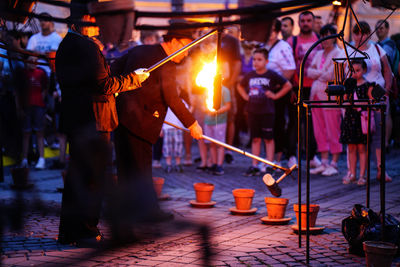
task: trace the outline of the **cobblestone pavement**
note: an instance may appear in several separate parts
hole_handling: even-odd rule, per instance
[[[162,207],[173,212],[176,218],[172,223],[144,228],[143,238],[137,243],[100,252],[91,249],[60,245],[56,241],[58,229],[61,195],[56,189],[63,186],[60,171],[47,170],[43,171],[31,171],[30,179],[35,188],[22,194],[31,204],[36,197],[42,199],[48,209],[47,213],[39,212],[29,212],[24,215],[23,230],[18,232],[12,229],[6,228],[2,239],[1,258],[3,266],[56,266],[60,265],[73,266],[158,266],[205,265],[201,258],[204,254],[202,237],[199,225],[206,224],[209,228],[212,256],[207,264],[213,266],[305,266],[305,235],[302,239],[302,248],[298,247],[298,236],[290,227],[297,223],[292,204],[297,202],[297,173],[281,182],[282,196],[289,199],[286,216],[292,218],[288,225],[264,225],[260,219],[267,215],[264,198],[271,195],[260,177],[246,177],[242,175],[250,163],[250,159],[236,153],[234,163],[225,165],[225,175],[218,176],[196,171],[195,166],[184,167],[184,173],[173,173],[167,174],[161,169],[154,169],[154,175],[166,178],[163,193],[170,195],[170,200],[161,202]],[[342,155],[339,164],[340,174],[329,177],[311,175],[311,202],[321,205],[316,225],[326,227],[321,234],[310,236],[310,266],[365,266],[365,258],[347,253],[347,243],[341,232],[341,220],[350,215],[354,203],[366,204],[366,188],[355,185],[342,185],[341,180],[346,170],[345,155]],[[393,150],[387,156],[388,170],[394,181],[386,186],[386,211],[400,220],[400,150]],[[256,191],[252,206],[258,209],[256,214],[248,216],[231,215],[229,209],[235,205],[231,190],[237,188],[252,188]],[[193,189],[193,182],[208,182],[216,184],[212,199],[217,202],[214,208],[200,209],[191,207],[188,202],[196,198]],[[2,205],[7,207],[16,196],[16,191],[11,190],[11,177],[6,169],[5,183],[0,183],[0,197]],[[379,212],[379,185],[377,179],[371,178],[371,207],[374,211]],[[100,227],[107,237],[109,233],[106,224],[102,221]],[[305,175],[303,175],[303,201],[305,201]],[[400,258],[395,258],[393,266],[399,265]],[[373,169],[371,177],[377,175]]]

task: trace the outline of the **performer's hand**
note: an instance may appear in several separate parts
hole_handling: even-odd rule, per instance
[[[202,138],[202,133],[203,135],[202,129],[196,120],[189,128],[191,135],[193,138],[197,139],[197,140]]]
[[[150,73],[145,71],[147,70],[145,68],[141,68],[134,71],[134,72],[138,77],[140,81],[140,83],[144,82],[150,75]]]

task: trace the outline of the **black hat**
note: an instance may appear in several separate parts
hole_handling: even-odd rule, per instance
[[[175,27],[173,29],[169,29],[167,33],[164,36],[163,34],[164,39],[167,37],[173,38],[185,38],[189,39],[194,40],[193,35],[193,29],[185,29],[181,27],[188,25],[189,25],[189,22],[183,19],[178,19],[180,20],[170,20],[170,26],[171,26]]]

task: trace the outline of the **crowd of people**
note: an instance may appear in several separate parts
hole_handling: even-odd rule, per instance
[[[159,211],[155,194],[132,196],[128,188],[148,188],[152,175],[151,169],[163,167],[167,173],[185,171],[183,166],[198,163],[197,171],[206,171],[216,175],[224,175],[224,162],[231,164],[235,157],[222,147],[200,138],[203,134],[230,145],[251,147],[251,153],[260,157],[265,143],[265,159],[280,165],[285,158],[289,167],[297,163],[297,149],[306,149],[303,140],[297,148],[297,99],[300,65],[308,49],[318,40],[338,32],[336,25],[322,23],[323,19],[306,10],[299,15],[300,34],[293,36],[294,20],[289,17],[273,20],[271,31],[265,43],[241,41],[238,27],[229,27],[223,32],[221,48],[221,71],[222,79],[221,102],[217,109],[211,109],[206,106],[207,91],[196,83],[196,78],[204,63],[213,61],[216,55],[216,38],[211,37],[193,49],[176,57],[151,75],[141,68],[148,67],[186,45],[207,30],[170,30],[161,38],[157,32],[143,31],[140,40],[121,43],[117,46],[102,44],[94,37],[88,38],[83,28],[72,25],[67,35],[62,39],[55,31],[51,20],[40,20],[40,32],[30,36],[26,43],[25,34],[14,31],[2,32],[1,42],[14,49],[0,51],[4,57],[0,58],[1,121],[2,139],[18,141],[3,142],[5,152],[19,159],[21,167],[29,167],[33,162],[35,169],[56,168],[63,169],[69,164],[63,198],[59,241],[65,243],[70,243],[80,238],[97,235],[98,210],[101,205],[101,197],[95,194],[85,210],[90,210],[82,219],[79,211],[70,212],[86,200],[77,195],[74,181],[86,181],[80,185],[89,192],[94,185],[103,187],[98,170],[94,170],[92,160],[101,165],[104,175],[112,175],[116,166],[120,188],[119,194],[146,203],[152,219],[165,219],[171,215]],[[377,21],[375,26],[378,43],[366,39],[372,32],[369,23],[361,21],[352,28],[353,44],[359,51],[349,47],[347,52],[353,57],[359,56],[361,51],[369,54],[368,58],[351,60],[351,66],[344,67],[356,81],[354,99],[373,99],[372,90],[377,85],[385,89],[387,108],[385,146],[388,150],[393,144],[400,145],[400,103],[397,90],[400,74],[399,35],[388,38],[389,26],[388,21]],[[348,171],[342,180],[343,184],[355,183],[365,186],[366,152],[365,109],[357,109],[350,106],[342,109],[335,108],[313,109],[310,146],[311,173],[330,176],[339,174],[337,163],[344,146],[347,151]],[[321,101],[328,100],[325,90],[328,83],[335,79],[332,58],[344,58],[344,52],[334,39],[325,40],[313,50],[305,63],[303,94],[305,100]],[[381,177],[380,112],[373,110],[372,147],[376,158],[377,178]],[[248,169],[243,171],[244,176],[257,176],[264,172],[280,171],[253,160]],[[43,155],[46,143],[60,149],[59,159],[47,165]],[[189,128],[190,135],[163,123],[164,119],[172,123]],[[199,158],[192,156],[192,138],[198,139]],[[42,56],[25,57],[16,51],[24,48]],[[35,144],[38,157],[32,160],[28,157],[31,145]],[[115,158],[100,155],[108,153],[110,143],[115,151]],[[250,141],[241,144],[243,133],[250,135]],[[87,158],[89,151],[98,152],[95,159]],[[68,141],[71,158],[67,163],[66,150]],[[300,121],[303,138],[306,121]],[[357,155],[361,167],[357,178]],[[391,177],[385,172],[385,180],[390,183]],[[118,228],[114,235],[123,238]],[[49,14],[42,12],[42,16],[51,18]],[[18,143],[22,143],[22,149],[17,149]]]
[[[198,49],[193,49],[178,69],[177,89],[186,106],[195,116],[207,135],[231,145],[251,145],[252,154],[261,155],[260,143],[264,139],[266,159],[277,164],[286,157],[290,166],[297,163],[297,109],[294,104],[298,88],[300,64],[308,48],[320,38],[336,33],[336,25],[323,25],[321,17],[307,10],[299,15],[300,34],[293,36],[294,21],[290,16],[274,20],[268,41],[263,44],[240,40],[238,28],[232,26],[226,30],[222,39],[223,79],[222,101],[220,110],[211,111],[204,107],[204,88],[195,85],[195,77],[201,65],[197,61],[211,60],[210,54],[215,55],[215,46],[209,44],[216,41],[202,43]],[[9,111],[15,108],[15,117],[21,119],[19,124],[2,131],[2,136],[22,137],[22,144],[20,161],[22,166],[28,166],[33,160],[36,169],[53,168],[66,168],[66,136],[59,130],[61,94],[54,70],[42,59],[30,55],[25,64],[17,60],[12,61],[12,70],[7,59],[2,58],[2,101],[15,102],[14,106],[8,103],[2,107]],[[400,144],[400,132],[397,125],[399,105],[394,85],[399,79],[399,39],[397,35],[389,38],[389,22],[380,20],[375,25],[378,42],[364,41],[371,32],[370,26],[365,22],[360,23],[361,29],[356,26],[352,29],[353,43],[372,57],[365,61],[367,68],[364,75],[367,82],[376,82],[388,91],[388,100],[386,147]],[[194,161],[199,162],[197,169],[220,175],[224,173],[223,162],[231,163],[233,159],[231,152],[199,140],[200,158],[191,158],[191,136],[165,125],[153,148],[153,167],[160,168],[164,156],[166,172],[183,171],[182,165],[191,165]],[[349,144],[344,138],[344,112],[337,108],[312,110],[311,173],[329,176],[337,174],[337,162],[344,144]],[[321,43],[311,54],[305,64],[304,97],[311,100],[327,100],[325,91],[327,83],[334,80],[332,58],[344,57],[343,51],[333,39]],[[40,20],[40,32],[32,35],[15,31],[3,32],[2,39],[17,48],[24,48],[53,58],[62,39],[55,31],[53,21]],[[133,46],[160,44],[161,38],[157,31],[142,31],[140,39],[123,43],[116,47],[106,45],[102,52],[109,63],[126,55]],[[46,165],[44,155],[45,144],[61,150],[59,159]],[[254,160],[248,170],[243,173],[247,176],[258,175],[262,172],[273,170],[269,167]],[[343,180],[345,184],[356,175],[353,167],[349,162],[349,171]],[[170,109],[166,120],[179,124],[179,120]],[[251,143],[242,144],[240,137],[249,132]],[[250,76],[263,75],[267,72],[275,76],[262,80]],[[32,144],[36,149],[37,158],[28,159],[28,153],[32,153]],[[364,168],[360,167],[359,184],[364,180]],[[376,155],[379,161],[380,150],[378,141],[375,141]],[[16,60],[20,55],[2,50],[3,55],[13,55]],[[259,59],[266,68],[256,71]],[[21,134],[14,134],[16,126],[22,128]],[[267,121],[255,118],[252,114],[258,114]],[[12,72],[17,76],[21,75],[24,79],[12,78]],[[379,131],[375,131],[375,140],[379,140]],[[199,36],[203,31],[199,30],[192,36]],[[13,150],[6,145],[6,153]],[[47,12],[40,15],[51,17]],[[358,151],[364,155],[362,146]],[[10,97],[15,97],[17,101],[11,101]],[[329,151],[333,157],[329,161]],[[347,148],[349,155],[354,153]],[[321,160],[316,156],[320,153]],[[379,120],[378,114],[374,119]]]

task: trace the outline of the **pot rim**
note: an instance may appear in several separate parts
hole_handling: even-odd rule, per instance
[[[234,197],[253,197],[255,193],[255,190],[253,189],[242,188],[238,188],[233,190],[232,189],[232,193]]]

